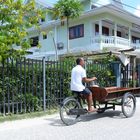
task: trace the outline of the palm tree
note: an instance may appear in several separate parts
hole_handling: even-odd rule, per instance
[[[80,1],[78,0],[59,0],[54,6],[54,15],[55,19],[57,17],[61,19],[62,20],[66,19],[67,23],[67,52],[68,54],[70,50],[69,47],[69,21],[70,17],[72,19],[79,17],[83,9],[83,8]]]

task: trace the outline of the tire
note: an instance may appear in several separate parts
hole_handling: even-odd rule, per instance
[[[76,123],[78,118],[80,115],[74,115],[70,113],[70,110],[73,109],[77,109],[81,108],[79,102],[74,98],[69,98],[68,100],[68,98],[65,100],[64,101],[60,108],[60,117],[63,123],[67,125],[71,125]]]
[[[134,96],[135,95],[130,94],[132,93],[127,93],[123,96],[122,101],[122,111],[124,115],[124,116],[129,117],[133,116],[134,112],[135,114],[136,106],[136,100]]]

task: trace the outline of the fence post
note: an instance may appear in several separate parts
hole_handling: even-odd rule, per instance
[[[43,57],[43,110],[46,111],[46,72],[45,61],[45,57]]]
[[[118,62],[113,62],[113,68],[116,78],[116,86],[119,87],[121,86],[121,64]]]
[[[138,72],[137,70],[138,74],[138,86],[140,86],[140,64],[138,64],[137,66],[138,68]]]

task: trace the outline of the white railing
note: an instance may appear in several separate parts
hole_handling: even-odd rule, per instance
[[[130,41],[127,39],[119,37],[115,37],[116,39],[116,44],[120,45],[129,46],[130,46]]]
[[[95,37],[92,39],[92,43],[103,43],[110,44],[114,44],[114,37],[110,37],[100,36],[101,37],[97,36],[99,37]]]
[[[134,44],[130,43],[130,42],[129,40],[121,37],[109,36],[96,36],[92,38],[91,41],[91,45],[96,44],[96,46],[111,47],[115,47],[124,49],[125,48],[132,48],[132,47],[136,49],[140,49],[140,43],[135,44],[133,43]]]

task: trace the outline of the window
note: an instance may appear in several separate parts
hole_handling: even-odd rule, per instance
[[[99,35],[99,25],[97,24],[95,24],[95,35]]]
[[[106,36],[109,36],[109,28],[103,26],[102,29],[102,34]]]
[[[117,31],[117,36],[119,37],[123,36],[122,35],[121,31]],[[114,36],[114,28],[112,31],[112,35]]]
[[[117,36],[120,37],[121,37],[121,32],[119,31],[117,31]]]
[[[36,47],[37,46],[39,41],[39,37],[38,36],[30,38],[30,43],[31,47]]]
[[[102,35],[109,36],[109,28],[102,26]],[[95,35],[99,35],[99,25],[97,24],[95,24]]]
[[[69,39],[74,39],[82,37],[84,37],[84,24],[80,24],[82,25],[77,25],[69,28]]]

